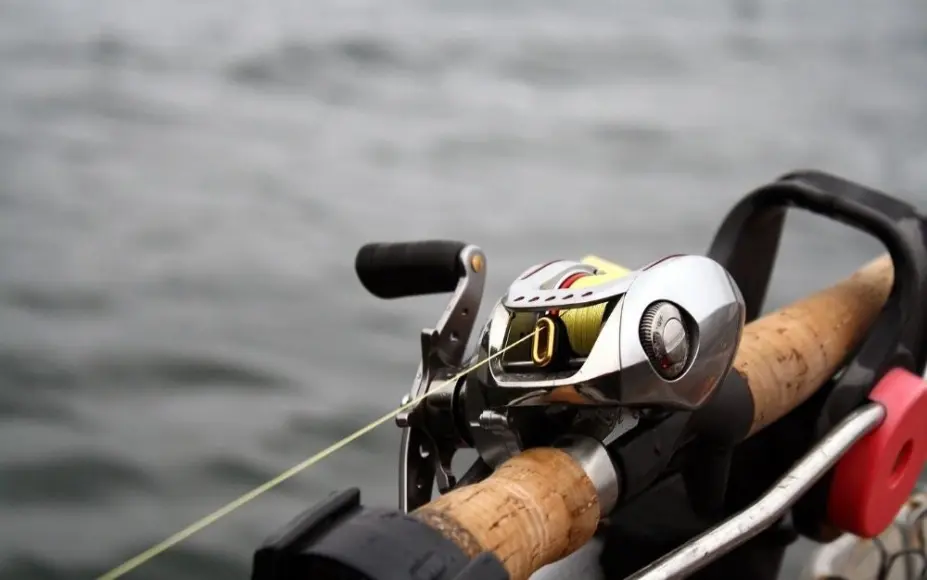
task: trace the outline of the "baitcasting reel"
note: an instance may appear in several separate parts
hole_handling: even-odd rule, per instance
[[[661,259],[633,272],[592,256],[581,261],[559,260],[533,266],[517,278],[493,308],[481,332],[473,361],[490,360],[458,379],[452,388],[444,388],[396,417],[403,430],[400,473],[400,509],[408,512],[430,501],[435,482],[440,493],[484,478],[498,465],[526,448],[549,445],[565,435],[589,435],[607,446],[641,425],[664,419],[672,411],[694,411],[705,405],[729,371],[739,343],[745,318],[745,302],[729,273],[709,257],[678,255]],[[365,245],[357,255],[356,270],[365,287],[379,297],[386,298],[454,291],[453,297],[435,329],[422,331],[422,359],[412,390],[402,402],[412,401],[446,383],[465,369],[465,349],[474,328],[486,277],[486,260],[478,247],[447,241]],[[480,458],[459,481],[450,465],[457,449],[475,447]]]
[[[548,477],[530,471],[532,447],[552,446],[568,454],[588,478],[598,502],[602,549],[596,563],[606,577],[646,580],[686,577],[775,579],[786,548],[799,535],[827,542],[843,531],[865,539],[881,535],[906,500],[927,459],[927,387],[922,377],[927,367],[927,221],[913,207],[876,190],[822,172],[798,170],[752,191],[727,214],[706,256],[670,256],[633,272],[596,258],[540,264],[523,273],[492,308],[470,361],[465,355],[481,302],[486,273],[486,259],[476,246],[444,241],[367,245],[359,251],[355,268],[365,288],[382,298],[454,292],[436,328],[422,332],[422,363],[397,423],[403,428],[400,508],[407,513],[429,502],[435,484],[441,493],[483,480],[511,456],[510,466],[527,457],[520,466],[496,474],[510,483]],[[511,537],[512,545],[489,545],[512,530],[512,512],[544,520],[537,494],[562,493],[575,479],[558,486],[485,485],[433,503],[409,518],[392,510],[362,509],[357,489],[338,495],[300,516],[255,553],[254,580],[303,577],[348,578],[510,579],[507,561],[520,577],[567,550],[546,534],[554,519],[536,522],[540,536]],[[759,321],[787,212],[792,207],[852,226],[877,238],[888,252],[842,283]],[[458,480],[450,461],[461,448],[475,448],[480,458]],[[815,572],[847,579],[831,549]],[[470,498],[482,493],[497,499],[470,514],[487,515],[465,522]],[[578,521],[554,534],[572,542]],[[909,562],[914,555],[901,543],[900,559]],[[881,558],[886,570],[899,558]],[[746,344],[733,363],[742,335]],[[551,577],[577,576],[555,570]]]

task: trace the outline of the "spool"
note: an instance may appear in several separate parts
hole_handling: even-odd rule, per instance
[[[608,304],[604,303],[581,308],[562,310],[559,315],[567,330],[567,337],[571,348],[577,356],[588,356],[592,349],[597,339],[601,329]],[[630,270],[618,265],[595,256],[587,256],[580,261],[596,267],[596,273],[592,275],[581,272],[567,278],[559,287],[563,288],[587,288],[603,284],[620,278],[628,274]]]

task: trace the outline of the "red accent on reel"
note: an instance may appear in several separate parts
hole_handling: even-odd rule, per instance
[[[848,532],[864,538],[875,537],[889,526],[911,493],[927,459],[927,384],[924,379],[897,367],[885,375],[871,392],[870,399],[882,405],[886,411],[886,416],[881,425],[858,442],[840,460],[835,468],[828,499],[828,516],[831,523]]]
[[[577,280],[584,277],[588,276],[589,274],[585,272],[579,272],[569,276],[560,284],[559,288],[563,289],[571,287],[573,283]]]
[[[560,283],[559,288],[564,289],[571,287],[573,283],[577,280],[584,277],[590,275],[586,272],[579,272],[571,275],[567,277],[564,281]],[[555,316],[559,316],[559,309],[551,309],[548,314]]]

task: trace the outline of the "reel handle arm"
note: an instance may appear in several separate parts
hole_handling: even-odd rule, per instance
[[[610,512],[609,500],[602,497],[602,477],[565,450],[538,447],[526,451],[503,464],[492,476],[478,484],[459,488],[414,511],[413,516],[444,535],[471,558],[482,552],[491,552],[503,563],[512,580],[525,580],[542,566],[571,554],[587,542],[595,532],[602,514]],[[848,355],[856,348],[882,308],[892,288],[894,279],[891,258],[884,256],[868,264],[843,281],[747,324],[732,370],[739,375],[752,397],[752,418],[749,437],[796,408],[834,375]]]

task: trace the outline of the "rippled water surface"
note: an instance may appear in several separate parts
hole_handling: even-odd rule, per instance
[[[881,187],[927,207],[927,6],[919,0],[633,2],[276,0],[148,1],[6,0],[0,11],[0,577],[24,580],[92,577],[394,407],[415,373],[418,329],[433,323],[443,307],[440,297],[384,303],[366,295],[352,276],[353,252],[370,239],[459,238],[481,245],[489,255],[492,295],[532,262],[594,252],[634,267],[669,252],[703,252],[726,209],[748,190],[791,169],[814,166]],[[360,485],[367,503],[394,503],[398,431],[388,425],[135,572],[132,578],[246,578],[252,551],[270,531],[331,490]],[[874,243],[807,217],[791,223],[772,303],[779,304],[846,273],[879,250]]]

